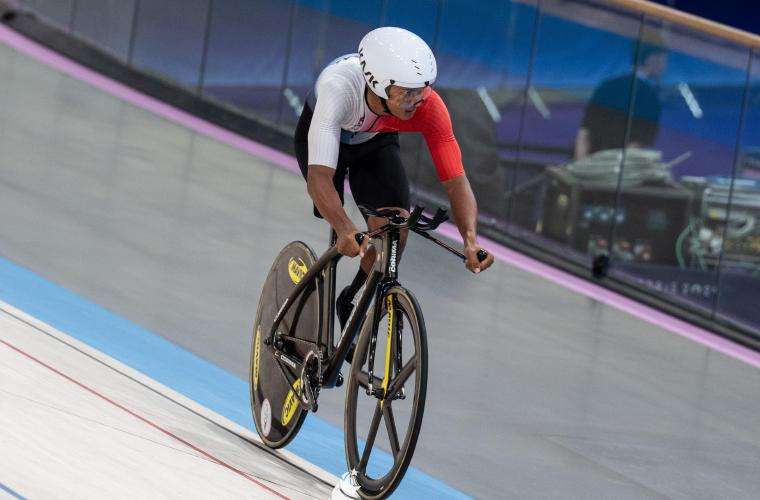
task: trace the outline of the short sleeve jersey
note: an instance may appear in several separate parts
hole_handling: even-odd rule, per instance
[[[446,181],[464,174],[460,149],[453,132],[451,120],[446,105],[435,91],[417,108],[412,118],[404,120],[388,115],[377,115],[370,109],[365,97],[365,81],[356,53],[337,58],[322,71],[307,102],[314,112],[308,136],[309,164],[336,168],[340,143],[357,144],[368,141],[378,133],[399,132],[422,132],[430,152],[440,180]]]

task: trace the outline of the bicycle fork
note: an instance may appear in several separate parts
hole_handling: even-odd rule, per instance
[[[374,361],[378,332],[378,323],[374,323],[370,342],[368,358],[368,383],[367,394],[379,398],[381,407],[388,396],[387,392],[393,370],[393,376],[398,376],[402,366],[402,345],[403,321],[402,316],[398,313],[396,301],[389,292],[379,294],[377,303],[376,312],[378,316],[381,303],[380,299],[384,294],[387,316],[386,347],[385,352],[384,375],[381,387],[374,387]],[[397,394],[392,395],[392,399],[405,399],[405,388],[401,387]],[[395,351],[395,357],[391,354]]]

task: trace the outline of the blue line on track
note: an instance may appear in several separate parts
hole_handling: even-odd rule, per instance
[[[0,490],[5,492],[10,495],[10,496],[19,500],[26,500],[26,498],[22,496],[10,488],[6,486],[2,483],[0,483]]]
[[[249,429],[253,429],[247,382],[157,335],[5,259],[0,258],[0,299],[11,305],[137,370],[206,407]],[[343,430],[313,415],[309,415],[296,439],[288,446],[289,450],[337,476],[345,472]],[[469,498],[465,494],[414,468],[410,468],[394,497],[403,498]],[[384,459],[393,460],[386,453]]]

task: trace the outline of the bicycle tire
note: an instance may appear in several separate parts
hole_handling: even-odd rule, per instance
[[[362,498],[373,499],[385,498],[397,488],[403,478],[410,463],[417,443],[423,418],[426,394],[428,356],[425,324],[419,304],[412,293],[400,286],[393,286],[386,296],[394,297],[394,314],[402,314],[406,319],[411,330],[415,349],[414,390],[408,425],[403,441],[397,440],[398,452],[391,450],[393,464],[388,472],[377,478],[373,478],[366,472],[367,464],[360,470],[361,457],[359,449],[359,437],[357,433],[357,409],[360,397],[366,394],[366,390],[361,384],[362,377],[368,380],[368,374],[362,370],[368,359],[368,350],[372,330],[370,322],[366,322],[358,341],[347,384],[344,417],[345,447],[347,464],[359,487],[358,493]],[[372,427],[379,407],[390,441],[386,411],[391,414],[390,421],[395,427],[393,412],[394,401],[387,401],[383,404],[377,403],[374,411]],[[387,322],[387,308],[384,302],[378,323],[378,338],[384,321]],[[375,426],[381,426],[379,420]],[[413,377],[409,375],[407,382]],[[374,436],[380,432],[378,428]],[[392,359],[396,354],[394,349]]]
[[[253,327],[250,362],[249,380],[250,402],[256,428],[264,444],[271,448],[280,448],[288,444],[298,433],[308,413],[298,402],[299,374],[286,365],[281,365],[296,381],[294,385],[290,385],[281,372],[279,363],[273,356],[273,346],[264,344],[264,338],[269,332],[280,307],[303,276],[317,261],[314,253],[304,242],[294,241],[285,246],[277,256],[268,274],[262,290]],[[295,337],[318,343],[320,307],[322,292],[319,280],[315,280],[315,284],[307,288],[283,319],[279,329]],[[308,346],[291,342],[289,346],[303,359],[309,350]]]

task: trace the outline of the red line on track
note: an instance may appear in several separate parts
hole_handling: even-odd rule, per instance
[[[20,354],[46,368],[94,395],[131,415],[168,436],[178,441],[201,454],[212,461],[230,470],[264,489],[282,499],[289,500],[289,497],[285,496],[264,484],[256,480],[246,473],[228,464],[180,437],[165,429],[148,419],[140,415],[91,388],[83,384],[53,367],[18,348],[2,339],[0,339],[1,343]]]

